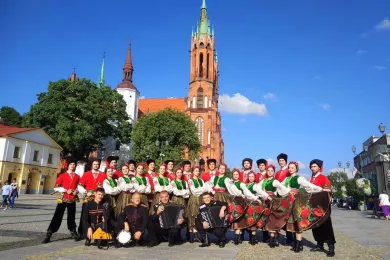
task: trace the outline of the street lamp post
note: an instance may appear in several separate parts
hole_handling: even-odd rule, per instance
[[[379,124],[378,128],[382,135],[384,134],[386,127],[386,125],[382,123],[380,123],[380,126]]]
[[[345,163],[346,167],[343,167],[343,165],[341,161],[339,161],[338,164],[339,168],[343,168],[344,172],[345,174],[346,172],[346,168],[347,170],[350,166],[350,162],[348,161]]]

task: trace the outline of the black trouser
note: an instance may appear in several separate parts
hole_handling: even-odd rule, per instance
[[[61,225],[65,210],[66,208],[67,210],[67,226],[70,231],[74,229],[76,229],[75,215],[76,211],[76,202],[72,202],[74,203],[59,203],[56,208],[52,219],[47,231],[51,231],[53,233],[57,232]]]
[[[196,227],[201,237],[203,243],[205,240],[205,238],[207,234],[207,232],[214,234],[217,238],[219,243],[220,242],[226,242],[226,228],[222,227],[218,227],[206,229],[203,228],[203,224],[199,221],[196,221]]]
[[[85,232],[85,228],[83,228],[82,220],[84,211],[87,204],[88,203],[84,203],[83,202],[82,207],[80,218],[78,229],[78,234],[79,232],[80,237],[86,237],[87,233],[83,233]]]
[[[179,234],[181,229],[179,228],[161,229],[159,221],[153,220],[149,220],[148,224],[148,228],[147,228],[151,242],[159,242],[164,241],[164,237],[168,237],[168,242],[172,243],[176,242],[178,235]]]
[[[286,231],[286,242],[288,243],[292,243],[294,240],[294,233],[289,231]]]
[[[312,229],[313,236],[315,240],[316,241],[321,244],[326,243],[333,244],[337,243],[336,242],[332,225],[332,222],[330,216],[321,226]]]

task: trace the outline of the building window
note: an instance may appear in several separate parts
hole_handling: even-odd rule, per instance
[[[48,164],[52,164],[53,162],[53,154],[49,154],[48,159]]]
[[[208,98],[206,95],[204,98],[204,108],[207,108],[208,104]]]
[[[33,161],[38,162],[39,160],[39,151],[35,150],[33,156]]]
[[[195,110],[196,106],[196,98],[197,97],[193,96],[192,103],[192,108],[194,108]]]
[[[197,117],[195,121],[197,129],[198,129],[198,135],[200,143],[202,146],[204,143],[204,121],[201,117]]]
[[[197,106],[198,110],[199,108],[203,108],[203,90],[202,88],[198,88],[197,93]]]
[[[15,145],[14,151],[13,158],[18,159],[20,159],[20,147],[16,146]]]
[[[204,75],[203,74],[204,67],[203,63],[204,61],[203,57],[203,53],[201,53],[199,59],[199,77],[202,78],[203,78]]]
[[[211,142],[211,131],[212,130],[208,129],[208,143],[210,146]]]

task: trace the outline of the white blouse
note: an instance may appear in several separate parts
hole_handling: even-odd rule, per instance
[[[103,187],[105,191],[106,194],[115,196],[116,195],[120,193],[121,191],[120,187],[119,186],[113,187],[112,188],[108,180],[106,178],[103,182]]]
[[[168,178],[167,177],[168,181],[168,185],[165,185],[161,186],[158,180],[158,176],[157,176],[153,178],[154,187],[154,191],[156,192],[167,191],[168,193],[172,193],[172,187],[171,183],[170,183]]]
[[[186,187],[184,188],[183,186],[181,190],[178,189],[176,184],[174,180],[172,182],[171,180],[172,191],[175,196],[186,198],[189,198],[190,194],[190,191],[188,187],[188,185],[186,182]]]
[[[274,179],[272,183],[273,187],[276,188],[275,195],[279,195],[283,197],[288,195],[292,189],[288,188],[278,181],[279,180]],[[262,189],[263,182],[267,179],[263,180],[259,183],[260,189]]]
[[[122,177],[119,178],[117,182],[119,187],[120,187],[121,191],[134,193],[135,192],[134,185],[131,180],[132,175],[130,178],[129,176],[130,180],[130,183],[126,183],[125,179]]]
[[[302,187],[309,193],[317,193],[322,191],[323,190],[322,188],[311,183],[304,178],[305,177],[299,176],[297,180],[298,184]],[[287,179],[287,178],[283,181],[283,185],[285,186],[289,186],[289,184],[286,183]],[[289,188],[291,187],[287,187]]]
[[[188,185],[192,195],[199,197],[201,195],[206,192],[211,192],[212,190],[212,189],[209,185],[199,178],[198,180],[201,180],[203,182],[203,186],[198,185],[200,186],[197,188],[196,188],[192,179],[189,179],[188,181]]]
[[[133,190],[134,188],[135,192],[138,192],[142,194],[150,194],[151,192],[151,186],[147,177],[143,177],[146,179],[146,185],[142,184],[139,184],[135,176],[133,179],[132,177]]]
[[[224,183],[229,194],[235,196],[242,196],[244,197],[242,193],[234,184],[234,183],[230,178],[226,177],[224,180]],[[219,177],[223,177],[221,176],[213,176],[208,183],[208,185],[212,188],[220,188],[218,185],[218,182],[216,186],[214,186],[214,182],[215,178]],[[215,193],[214,190],[212,191],[213,195]]]
[[[258,196],[254,195],[247,187],[246,184],[241,182],[240,184],[240,188],[242,192],[241,193],[246,199],[254,201],[258,200]]]

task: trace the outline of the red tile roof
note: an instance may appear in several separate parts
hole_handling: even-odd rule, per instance
[[[137,90],[137,88],[135,87],[133,83],[127,80],[123,81],[117,85],[117,89],[120,88],[128,89],[132,89]]]
[[[22,128],[11,126],[10,126],[3,124],[0,123],[0,136],[6,136],[12,134],[28,131],[33,130],[38,128]]]
[[[139,115],[141,116],[147,114],[149,111],[150,113],[159,111],[169,107],[176,109],[177,109],[184,112],[186,109],[185,98],[171,98],[161,99],[158,98],[154,99],[139,99]]]

